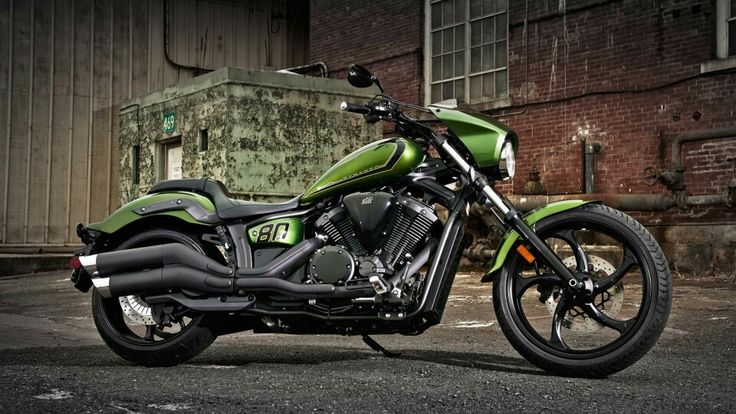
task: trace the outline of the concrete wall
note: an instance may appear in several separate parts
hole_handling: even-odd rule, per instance
[[[122,101],[189,79],[198,74],[227,65],[263,69],[278,69],[306,63],[306,20],[309,6],[303,2],[280,0],[273,1],[141,0],[0,0],[0,221],[0,251],[25,250],[48,250],[78,242],[72,228],[78,223],[96,221],[119,206],[118,112]],[[168,40],[169,60],[165,54],[165,41]]]
[[[291,198],[301,192],[336,162],[357,148],[381,137],[380,125],[367,125],[361,116],[342,112],[339,108],[341,101],[360,102],[372,97],[364,90],[352,88],[346,81],[230,68],[224,68],[128,102],[120,115],[121,125],[120,141],[121,165],[120,183],[123,200],[130,200],[146,193],[154,183],[162,179],[163,145],[172,139],[180,139],[182,144],[182,170],[184,178],[212,177],[223,181],[233,194],[243,199],[276,201]],[[134,184],[133,148],[140,145],[140,183]],[[175,114],[175,130],[167,132],[163,129],[164,114]],[[208,149],[201,151],[200,138],[203,130],[207,131]]]
[[[644,181],[645,169],[671,168],[675,161],[670,159],[670,143],[687,132],[736,127],[736,76],[732,73],[701,73],[701,67],[716,63],[716,21],[715,1],[693,0],[509,0],[509,99],[505,107],[487,112],[515,128],[521,140],[516,178],[498,187],[506,193],[522,193],[532,167],[536,167],[548,194],[580,193],[583,186],[583,142],[602,144],[595,171],[597,191],[616,194],[668,193],[662,184],[649,185]],[[379,75],[389,94],[416,103],[423,103],[423,72],[412,56],[424,55],[424,1],[391,2],[387,0],[371,2],[319,0],[312,2],[310,24],[310,59],[328,61],[332,67],[364,62]],[[671,210],[665,213],[631,212],[651,228],[668,250],[672,265],[684,264],[700,250],[722,243],[733,249],[730,226],[736,222],[736,210],[723,207],[697,207],[687,211]],[[683,151],[686,190],[693,194],[720,194],[734,176],[733,164],[736,136],[722,139],[685,144]],[[688,233],[707,233],[711,240],[688,239]],[[671,226],[686,224],[688,231],[667,231]],[[339,23],[322,30],[322,22],[328,20]],[[476,231],[482,238],[485,227],[478,222]],[[711,264],[721,254],[705,254]]]

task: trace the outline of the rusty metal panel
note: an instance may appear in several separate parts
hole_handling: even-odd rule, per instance
[[[298,65],[305,61],[305,44],[307,33],[306,24],[287,17],[287,1],[279,0],[270,2],[254,1],[242,1],[236,2],[197,0],[170,1],[166,4],[168,12],[166,20],[169,30],[169,53],[172,60],[179,64],[207,69],[215,69],[225,66],[264,69],[276,69]]]
[[[60,1],[56,0],[54,7],[53,58],[53,113],[50,127],[51,139],[51,151],[52,155],[49,166],[50,171],[47,232],[46,243],[62,244],[67,240],[68,216],[67,204],[69,197],[68,187],[70,183],[69,173],[71,169],[71,136],[72,96],[71,92],[72,84],[73,63],[72,56],[73,51],[72,42],[73,28],[72,8]]]
[[[49,143],[48,127],[52,102],[50,102],[51,70],[52,60],[47,50],[51,50],[51,32],[53,10],[51,6],[51,0],[35,0],[31,3],[33,8],[32,35],[33,43],[29,52],[32,60],[31,75],[31,90],[29,118],[28,150],[26,157],[25,171],[28,184],[26,195],[25,227],[24,242],[35,243],[44,243],[46,219],[47,180],[50,154],[48,153]]]
[[[92,33],[94,29],[94,17],[91,1],[75,1],[74,12],[73,62],[72,115],[71,131],[72,139],[72,154],[73,160],[70,171],[69,204],[69,227],[86,220],[88,208],[87,194],[88,188],[88,179],[91,172],[88,167],[91,162],[91,149],[89,145],[92,91],[91,84],[94,60],[94,51],[92,47]],[[69,230],[68,240],[72,240],[73,232]]]
[[[25,243],[25,226],[26,198],[28,183],[26,179],[26,168],[27,162],[30,102],[31,74],[31,66],[32,62],[30,53],[32,41],[32,19],[32,4],[28,2],[14,2],[13,18],[12,51],[11,65],[12,65],[9,139],[7,178],[8,188],[6,202],[5,226],[6,230],[6,239]]]
[[[0,247],[34,246],[47,248],[78,243],[72,227],[77,223],[98,219],[118,207],[120,198],[119,179],[118,111],[125,100],[192,78],[196,71],[171,65],[164,53],[164,0],[0,0],[0,220]],[[214,69],[221,65],[262,68],[266,62],[267,18],[281,16],[286,2],[246,1],[168,0],[169,44],[172,60],[187,65]],[[301,52],[289,58],[270,56],[276,69],[305,63],[306,31],[302,23],[281,20],[284,30],[272,35],[273,41],[295,43],[298,47],[284,48]]]
[[[134,0],[128,0],[131,12],[129,20],[130,30],[129,44],[126,48],[131,57],[131,61],[132,70],[128,98],[150,91],[149,84],[149,38],[148,34],[149,10],[148,1]]]
[[[10,139],[9,135],[10,119],[10,111],[12,99],[11,93],[12,89],[11,83],[12,73],[12,38],[13,27],[12,23],[13,13],[11,0],[0,0],[0,28],[1,32],[0,37],[0,218],[2,222],[0,228],[0,243],[5,242],[7,193],[9,184],[8,176]]]

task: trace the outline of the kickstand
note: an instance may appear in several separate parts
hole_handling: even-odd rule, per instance
[[[371,348],[376,351],[383,353],[384,356],[389,357],[396,357],[400,356],[400,353],[391,352],[387,350],[373,339],[367,335],[363,335],[362,338],[365,343]]]

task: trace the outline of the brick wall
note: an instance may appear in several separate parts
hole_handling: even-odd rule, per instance
[[[582,187],[581,141],[598,142],[603,148],[597,158],[596,191],[610,193],[658,193],[668,191],[661,183],[650,187],[643,180],[645,168],[671,168],[670,144],[675,138],[689,131],[705,130],[736,125],[733,109],[736,105],[736,76],[729,74],[699,76],[701,64],[715,57],[715,14],[713,2],[700,0],[684,1],[613,0],[609,1],[567,1],[565,14],[559,11],[557,1],[530,1],[528,13],[528,51],[524,39],[525,2],[512,0],[510,11],[510,90],[515,107],[496,111],[495,115],[516,129],[521,137],[520,168],[511,186],[516,193],[522,190],[530,168],[536,164],[548,193],[576,193]],[[734,155],[735,138],[687,144],[683,149],[687,190],[693,194],[721,193],[733,174],[727,158]],[[710,207],[681,212],[637,214],[647,224],[735,220],[734,210]],[[525,70],[528,62],[528,79]]]
[[[314,0],[310,4],[310,62],[323,61],[328,67],[330,76],[344,79],[349,65],[355,63],[363,65],[378,75],[386,91],[396,98],[408,102],[419,103],[423,94],[423,10],[424,4],[423,0],[397,1],[383,0],[366,2],[359,1]]]
[[[700,65],[715,57],[715,1],[704,0],[536,0],[527,2],[510,0],[509,85],[513,106],[490,112],[515,129],[520,137],[519,166],[516,179],[500,188],[520,194],[531,168],[535,165],[549,194],[579,193],[582,187],[582,141],[601,143],[602,150],[597,159],[596,181],[597,191],[611,193],[660,193],[668,191],[661,183],[650,187],[644,181],[644,169],[672,167],[669,143],[686,132],[736,126],[736,74],[715,74],[700,76]],[[409,102],[422,102],[422,54],[415,51],[423,46],[423,1],[344,2],[321,0],[312,2],[310,29],[310,60],[323,60],[330,68],[332,76],[344,76],[344,67],[353,62],[376,62],[366,65],[379,74],[388,92]],[[736,155],[736,137],[729,139],[686,144],[683,151],[687,189],[692,194],[720,193],[734,174],[727,158]],[[634,213],[647,224],[736,221],[736,211],[718,207],[698,208],[688,212]],[[527,15],[528,49],[525,43],[524,22]]]

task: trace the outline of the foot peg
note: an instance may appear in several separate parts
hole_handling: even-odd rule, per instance
[[[369,276],[369,281],[377,294],[384,294],[390,290],[390,286],[388,282],[379,275]]]
[[[400,356],[400,353],[395,353],[387,350],[378,343],[373,339],[367,335],[363,335],[362,338],[365,343],[372,349],[375,351],[383,353],[384,356],[389,357],[396,357]]]

